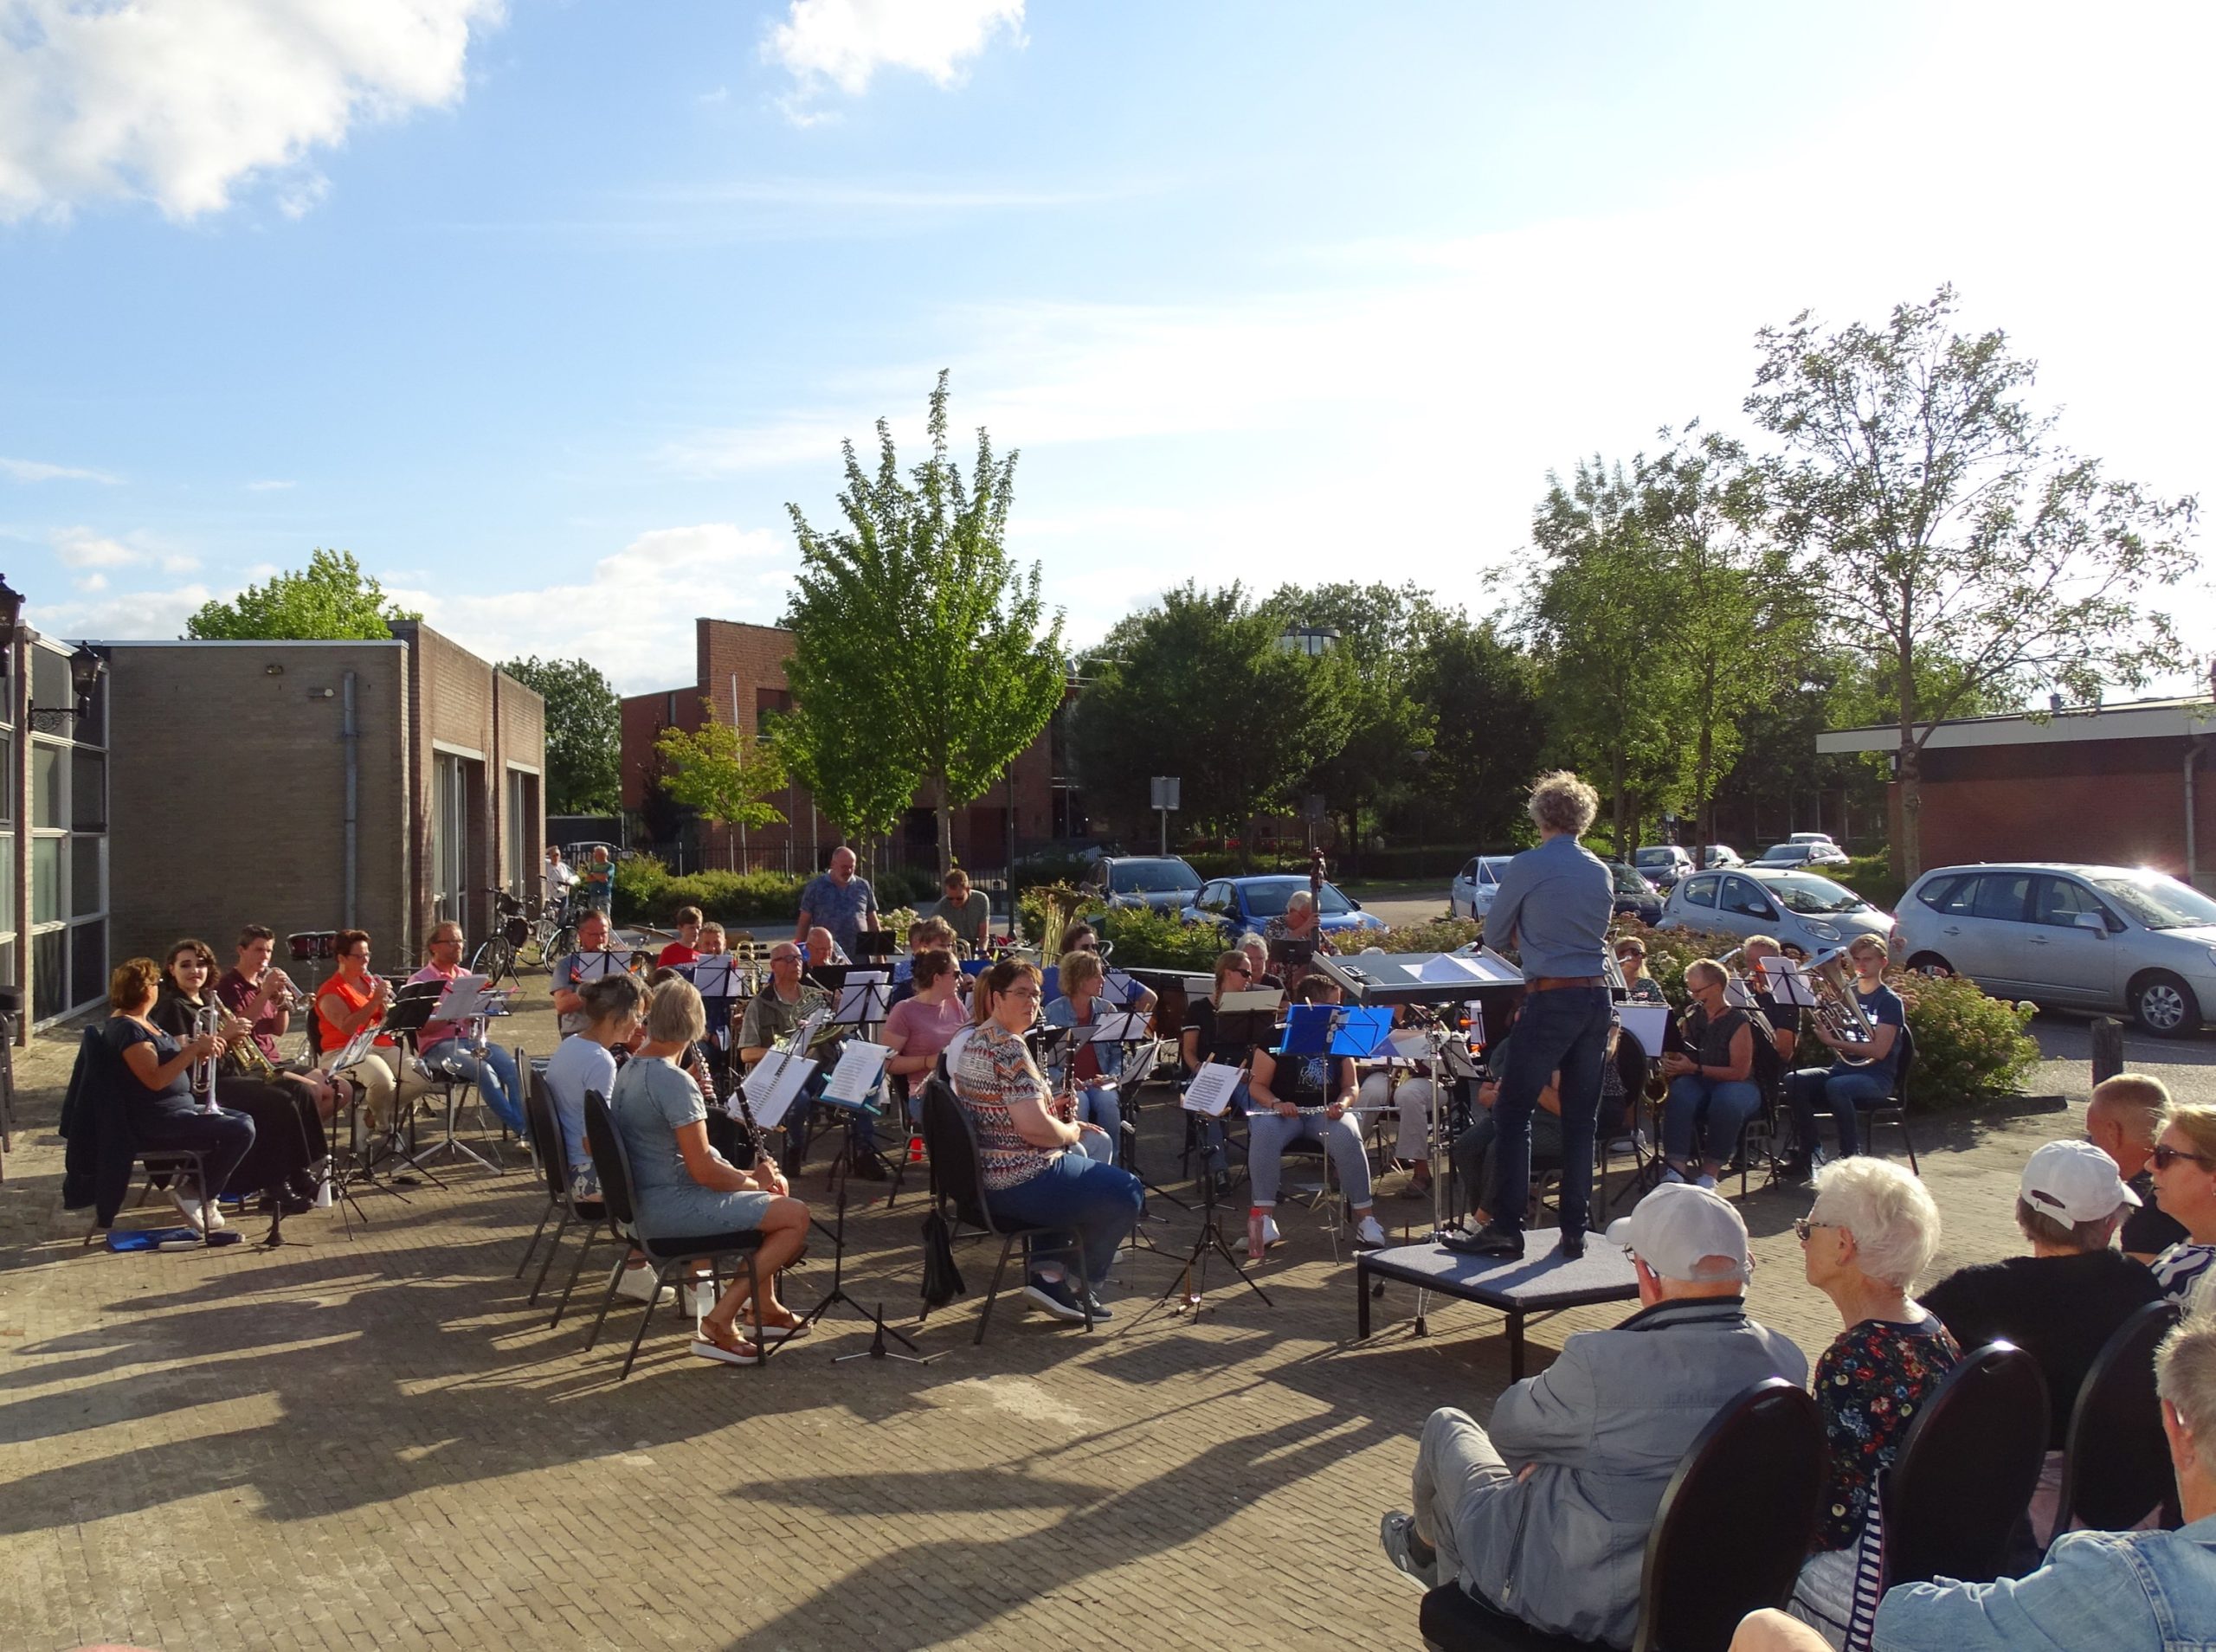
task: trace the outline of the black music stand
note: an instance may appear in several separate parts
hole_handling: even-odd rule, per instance
[[[1176,1279],[1125,1328],[1134,1330],[1171,1298],[1178,1298],[1176,1312],[1191,1312],[1195,1317],[1208,1306],[1205,1300],[1207,1258],[1211,1251],[1221,1256],[1232,1269],[1234,1276],[1267,1306],[1275,1306],[1265,1289],[1241,1267],[1222,1235],[1217,1218],[1218,1199],[1215,1176],[1207,1173],[1204,1154],[1202,1182],[1204,1192],[1201,1226]]]
[[[866,966],[891,960],[897,951],[896,935],[891,929],[858,930],[855,945],[850,954],[857,964]]]
[[[880,1335],[889,1334],[911,1352],[908,1357],[915,1355],[916,1345],[900,1331],[882,1325],[881,1314],[873,1315],[842,1288],[844,1230],[848,1200],[844,1166],[854,1147],[854,1119],[860,1110],[847,1102],[817,1103],[836,1107],[845,1117],[847,1142],[833,1163],[836,1196],[836,1226],[828,1228],[820,1219],[811,1218],[811,1225],[831,1237],[834,1246],[833,1279],[827,1293],[800,1318],[801,1325],[811,1325],[826,1315],[834,1305],[844,1304],[866,1321],[874,1322]]]
[[[732,1066],[736,1046],[735,1010],[746,998],[738,989],[738,961],[729,954],[705,955],[686,965],[677,966],[679,974],[699,989],[709,1019],[709,1042],[715,1051],[719,1070],[715,1074],[719,1090],[726,1090],[735,1080]],[[722,1026],[715,1025],[716,1006],[721,1006]]]

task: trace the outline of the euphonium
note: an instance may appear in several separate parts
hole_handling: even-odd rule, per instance
[[[1803,974],[1817,1002],[1813,1012],[1820,1026],[1833,1038],[1845,1043],[1870,1043],[1875,1040],[1875,1027],[1863,1009],[1855,991],[1855,974],[1842,947],[1823,954],[1803,967]]]

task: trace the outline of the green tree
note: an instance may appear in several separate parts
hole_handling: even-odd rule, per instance
[[[697,731],[667,725],[657,733],[654,747],[664,767],[663,783],[671,797],[702,818],[730,828],[758,827],[784,823],[786,816],[766,800],[768,794],[783,788],[787,783],[786,769],[775,746],[757,741],[747,734],[714,718],[712,707],[707,719]]]
[[[786,620],[796,638],[785,670],[796,703],[789,750],[821,798],[844,798],[832,811],[851,828],[848,807],[878,817],[892,794],[927,790],[937,813],[940,873],[952,866],[952,810],[982,795],[1047,725],[1066,692],[1061,614],[1046,619],[1038,564],[1020,573],[1003,547],[1016,455],[997,460],[982,427],[970,479],[949,458],[948,374],[942,372],[929,402],[930,457],[903,479],[888,423],[878,421],[879,462],[873,476],[861,467],[852,442],[845,444],[844,529],[818,533],[796,505],[789,506],[802,559]]]
[[[2016,696],[2045,685],[2088,699],[2110,683],[2135,686],[2184,659],[2174,626],[2148,600],[2195,566],[2187,542],[2196,508],[2193,498],[2165,499],[2103,475],[2100,464],[2060,446],[2052,416],[2026,406],[2036,363],[2013,356],[2000,331],[1970,336],[1955,331],[1955,293],[1943,286],[1929,303],[1897,305],[1885,325],[1826,331],[1807,312],[1757,335],[1763,357],[1744,410],[1781,444],[1770,481],[1778,536],[1805,559],[1804,576],[1822,582],[1829,636],[1871,661],[1889,685],[1902,809],[1894,870],[1905,879],[1920,873],[1921,755],[1937,725],[1984,692]]]
[[[546,810],[557,814],[612,813],[621,807],[621,706],[613,686],[599,669],[583,659],[543,660],[534,655],[505,660],[499,669],[539,694],[545,704]]]
[[[1182,822],[1244,833],[1258,816],[1294,807],[1305,776],[1343,745],[1351,724],[1352,666],[1336,652],[1310,657],[1282,647],[1282,616],[1253,602],[1239,585],[1206,593],[1190,583],[1166,593],[1157,606],[1118,621],[1092,659],[1093,673],[1073,708],[1072,736],[1079,778],[1092,807],[1119,822],[1135,823],[1147,815],[1150,776],[1168,772],[1180,776]]]
[[[186,638],[209,640],[384,640],[390,636],[388,621],[422,620],[422,614],[390,603],[377,579],[365,577],[351,552],[314,549],[306,570],[274,575],[265,585],[251,585],[229,601],[210,600],[186,620]]]
[[[1446,809],[1456,839],[1465,839],[1482,852],[1528,842],[1530,832],[1524,804],[1529,786],[1538,772],[1548,738],[1539,668],[1534,660],[1502,636],[1491,620],[1474,624],[1459,612],[1433,614],[1421,625],[1410,673],[1409,690],[1433,728],[1429,757],[1423,766],[1422,792]]]

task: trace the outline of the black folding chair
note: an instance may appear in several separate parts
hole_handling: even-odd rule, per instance
[[[968,1114],[949,1086],[935,1076],[923,1088],[923,1125],[933,1199],[950,1219],[950,1237],[957,1237],[964,1223],[982,1234],[1004,1235],[1004,1241],[972,1344],[982,1346],[1009,1257],[1019,1240],[1068,1231],[1053,1225],[1011,1225],[993,1217],[984,1187],[980,1153]],[[1092,1328],[1090,1282],[1085,1276],[1081,1255],[1073,1245],[1069,1265],[1075,1280],[1087,1332]]]
[[[1944,1577],[1965,1583],[1989,1583],[2008,1573],[2019,1522],[2023,1520],[2043,1465],[2051,1418],[2046,1384],[2034,1358],[2010,1343],[1997,1340],[1972,1351],[1949,1373],[1902,1438],[1893,1464],[1879,1481],[1884,1589]]]
[[[1904,1025],[1899,1029],[1899,1056],[1896,1065],[1892,1088],[1888,1099],[1865,1110],[1871,1141],[1873,1147],[1877,1126],[1889,1122],[1898,1128],[1914,1173],[1920,1175],[1920,1168],[1907,1122],[1906,1098],[1910,1074],[1916,1056],[1913,1035]]]
[[[1639,1614],[1632,1652],[1723,1652],[1741,1619],[1754,1610],[1781,1604],[1795,1581],[1813,1532],[1826,1461],[1819,1414],[1810,1396],[1796,1385],[1775,1377],[1751,1386],[1718,1411],[1685,1451],[1658,1506],[1644,1557]],[[1599,1644],[1542,1630],[1494,1608],[1453,1582],[1428,1591],[1419,1610],[1421,1639],[1434,1652],[1586,1652]]]
[[[616,1236],[640,1248],[654,1271],[654,1289],[647,1300],[618,1380],[628,1378],[662,1288],[673,1275],[700,1261],[710,1263],[712,1282],[720,1287],[719,1262],[743,1256],[752,1289],[753,1341],[765,1363],[770,1351],[763,1340],[760,1319],[762,1291],[755,1259],[763,1238],[758,1229],[659,1239],[641,1237],[636,1229],[636,1195],[627,1153],[605,1100],[596,1090],[585,1092],[585,1127],[609,1226]],[[624,1264],[620,1261],[611,1276],[585,1350],[594,1347],[614,1298]],[[686,1307],[681,1291],[676,1306],[681,1315]]]
[[[549,1221],[558,1212],[560,1216],[527,1303],[536,1305],[564,1233],[572,1221],[587,1224],[586,1246],[591,1243],[591,1231],[605,1216],[605,1205],[598,1200],[575,1200],[570,1194],[570,1174],[559,1124],[541,1071],[529,1069],[525,1105],[526,1127],[550,1199],[515,1273],[520,1280]]]
[[[2164,1528],[2175,1529],[2181,1518],[2155,1379],[2155,1352],[2181,1317],[2176,1305],[2165,1302],[2144,1305],[2119,1327],[2099,1354],[2078,1394],[2067,1437],[2056,1534],[2077,1527],[2101,1531],[2127,1531],[2158,1508]]]

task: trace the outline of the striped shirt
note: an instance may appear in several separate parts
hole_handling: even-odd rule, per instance
[[[969,1113],[977,1141],[984,1187],[989,1193],[1020,1185],[1037,1175],[1060,1150],[1042,1148],[1024,1140],[1015,1128],[1010,1104],[1026,1095],[1049,1107],[1052,1098],[1049,1087],[1031,1060],[1025,1041],[993,1020],[974,1028],[962,1045],[954,1072],[955,1090]]]

